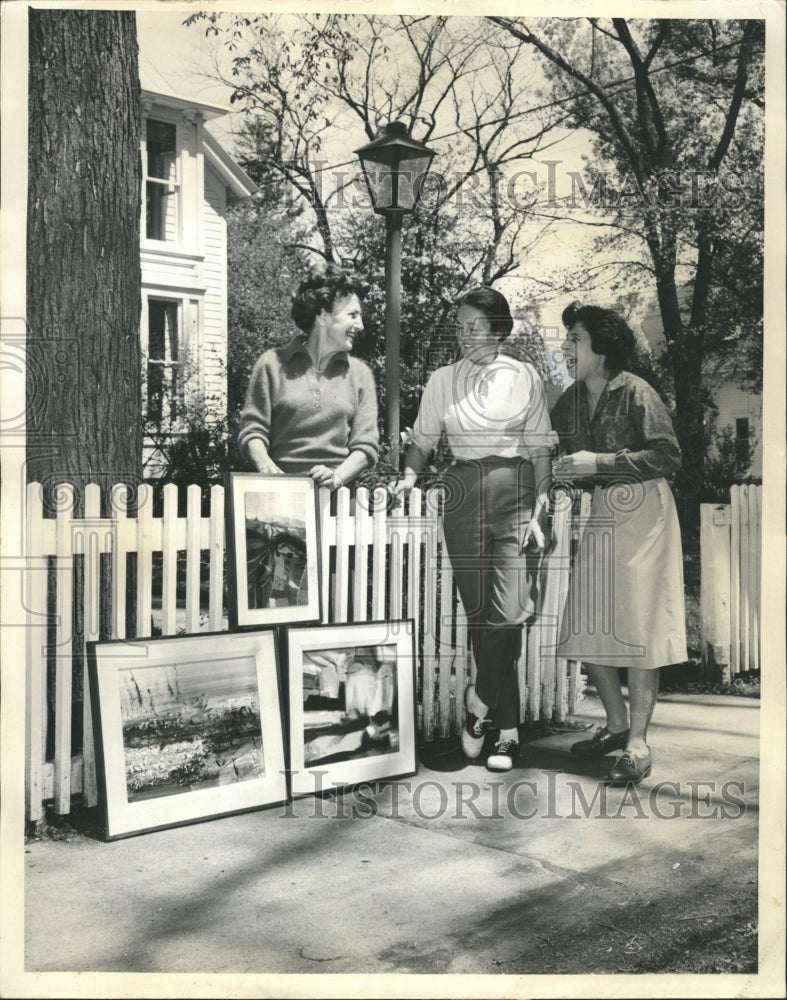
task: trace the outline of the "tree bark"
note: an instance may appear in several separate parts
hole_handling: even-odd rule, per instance
[[[682,451],[682,466],[675,479],[682,505],[682,514],[696,524],[703,491],[703,474],[705,454],[704,425],[704,406],[705,400],[702,385],[703,338],[701,331],[690,328],[684,328],[684,333],[671,350],[673,375],[675,387],[675,429]]]
[[[141,108],[135,16],[133,12],[29,9],[29,176],[27,230],[28,373],[27,378],[28,440],[28,480],[45,483],[45,501],[56,483],[72,482],[80,493],[86,483],[136,482],[141,478],[140,319],[140,208],[141,186],[140,127]]]

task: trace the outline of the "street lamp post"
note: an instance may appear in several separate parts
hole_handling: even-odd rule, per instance
[[[401,270],[402,214],[398,212],[388,212],[385,217],[386,226],[385,279],[385,334],[386,356],[386,435],[391,451],[391,461],[395,469],[399,469],[400,421],[400,360]]]
[[[414,211],[435,151],[410,137],[403,122],[393,122],[385,126],[377,138],[355,151],[360,159],[374,212],[386,216],[385,288],[386,301],[385,316],[386,369],[386,435],[394,468],[398,470],[400,427],[400,323],[401,301],[401,239],[403,215]]]

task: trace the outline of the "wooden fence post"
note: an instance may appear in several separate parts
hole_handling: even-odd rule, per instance
[[[55,692],[54,808],[57,814],[67,814],[70,810],[71,786],[71,729],[72,707],[73,633],[73,578],[72,523],[74,515],[74,488],[69,484],[61,484],[56,491],[57,508],[56,517],[56,590]]]
[[[730,642],[730,671],[732,678],[741,672],[741,658],[740,653],[741,647],[740,634],[741,600],[740,551],[740,487],[735,485],[730,488]]]
[[[406,605],[405,617],[413,619],[416,638],[415,663],[416,668],[419,659],[418,634],[424,635],[421,613],[424,594],[421,587],[422,502],[424,493],[417,487],[410,494],[408,501],[408,523],[405,536],[407,550]],[[425,700],[422,696],[420,703],[416,697],[418,732],[422,733],[425,725],[424,716]],[[424,662],[422,659],[422,677],[426,676]]]
[[[28,633],[26,673],[26,779],[25,783],[27,820],[37,822],[43,818],[43,770],[47,725],[47,594],[48,560],[43,548],[43,520],[42,487],[37,482],[27,485],[25,597]]]
[[[334,621],[339,622],[347,622],[348,618],[349,591],[350,581],[350,559],[351,547],[354,542],[354,528],[350,511],[350,491],[343,486],[337,491],[336,504],[336,550],[334,596]]]
[[[81,533],[81,546],[75,543],[72,548],[75,552],[82,548],[84,562],[83,581],[83,612],[81,652],[83,667],[82,698],[83,711],[82,768],[82,788],[83,800],[88,807],[94,807],[98,801],[97,779],[90,688],[86,644],[100,639],[101,603],[100,550],[111,551],[112,545],[111,519],[107,521],[101,517],[101,494],[99,484],[88,484],[85,489],[85,513],[82,525],[73,529],[74,534]]]
[[[700,527],[701,557],[701,607],[703,667],[710,674],[720,670],[723,681],[728,682],[730,678],[730,512],[728,506],[720,505],[702,504]]]
[[[564,658],[557,656],[560,626],[567,597],[570,571],[571,519],[572,495],[566,491],[559,491],[555,497],[552,529],[553,533],[553,549],[544,558],[541,569],[541,585],[539,621],[536,626],[541,632],[542,655],[549,663],[548,675],[552,678],[554,697],[550,714],[553,721],[562,722],[569,711],[568,661]]]
[[[331,587],[330,553],[331,547],[335,542],[335,534],[336,530],[335,521],[330,514],[330,504],[331,492],[325,487],[319,487],[318,492],[318,513],[321,530],[320,534],[321,600],[322,614],[326,623],[337,620],[332,615],[333,610],[330,603]]]
[[[738,583],[740,598],[740,668],[742,672],[747,672],[751,669],[750,662],[750,620],[751,598],[748,586],[750,556],[749,503],[748,499],[750,487],[746,485],[742,485],[739,490],[740,505],[739,510],[739,536],[740,542],[739,575]]]
[[[750,591],[750,613],[749,617],[750,637],[750,659],[749,670],[756,671],[760,669],[760,576],[761,542],[760,522],[761,518],[761,487],[750,484],[748,497],[749,509],[749,574],[748,581],[743,581]]]
[[[177,634],[177,547],[178,499],[178,487],[173,483],[169,483],[163,487],[163,512],[161,545],[162,553],[162,594],[161,599],[162,635],[167,636]]]
[[[126,484],[114,484],[110,491],[110,513],[115,525],[111,558],[112,571],[111,588],[111,612],[110,635],[112,639],[124,639],[126,635],[127,577],[126,554],[134,549],[133,540],[133,522],[128,521],[127,508],[130,489]]]
[[[209,525],[209,630],[214,631],[222,630],[223,622],[223,591],[225,560],[225,528],[224,505],[224,486],[214,485],[211,489],[211,501]]]
[[[187,490],[186,549],[186,610],[185,615],[187,632],[197,632],[200,627],[200,579],[201,557],[201,491],[198,485],[190,485]]]
[[[152,615],[152,553],[154,546],[154,527],[152,510],[153,502],[153,494],[150,486],[144,483],[138,489],[136,550],[137,556],[137,567],[136,571],[137,585],[136,625],[135,637],[140,638],[149,636],[151,631]]]
[[[386,513],[387,494],[383,488],[379,487],[374,490],[373,497],[372,534],[373,538],[372,559],[372,620],[378,621],[385,619],[386,597],[386,550],[387,546]]]
[[[437,661],[439,618],[437,611],[438,589],[437,585],[438,571],[439,511],[440,492],[433,489],[425,494],[426,523],[423,534],[424,539],[423,646],[422,690],[423,724],[421,735],[427,742],[435,739],[436,705],[441,715],[449,716],[449,678],[439,673]],[[434,697],[439,683],[439,701]]]
[[[356,492],[355,505],[354,535],[355,555],[353,583],[353,620],[359,622],[368,621],[369,543],[370,529],[370,520],[369,511],[370,497],[368,489],[359,486]]]

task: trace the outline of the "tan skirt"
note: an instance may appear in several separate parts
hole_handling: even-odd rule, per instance
[[[681,534],[674,499],[665,478],[594,489],[590,514],[574,563],[557,654],[562,657],[603,665],[649,669],[687,661]]]

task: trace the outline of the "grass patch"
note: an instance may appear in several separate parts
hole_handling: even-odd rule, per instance
[[[87,839],[104,839],[103,817],[98,807],[88,808],[78,801],[74,801],[68,814],[62,815],[56,814],[51,803],[45,805],[45,815],[41,820],[26,823],[25,843],[44,841],[67,842],[78,842]]]
[[[729,682],[707,677],[704,672],[702,664],[698,661],[662,668],[661,674],[660,693],[709,694],[730,695],[760,699],[760,672],[752,672],[739,675]]]

